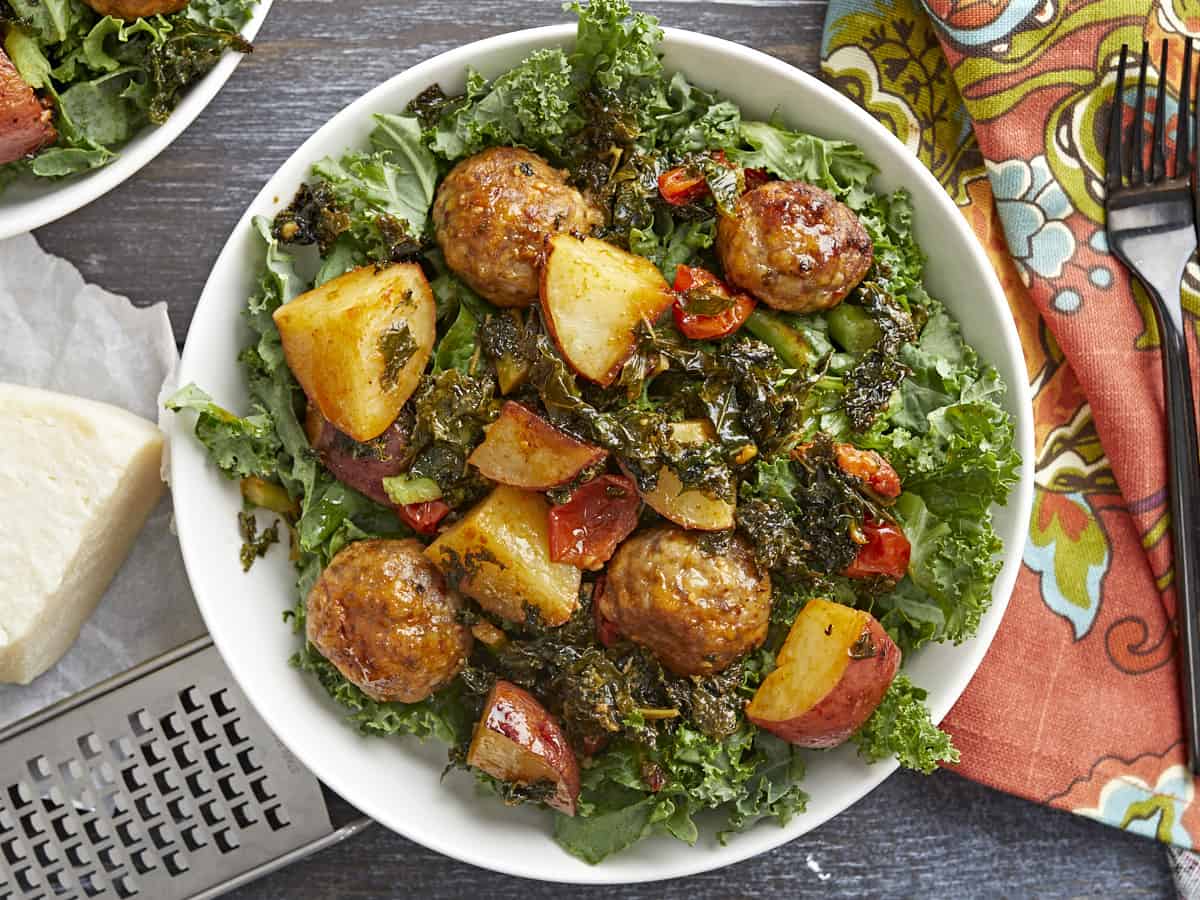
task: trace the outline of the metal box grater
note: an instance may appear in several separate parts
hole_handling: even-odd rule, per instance
[[[334,831],[319,782],[282,746],[249,705],[207,638],[199,639],[0,731],[0,900],[64,898],[211,898],[351,835],[370,823],[363,818]]]

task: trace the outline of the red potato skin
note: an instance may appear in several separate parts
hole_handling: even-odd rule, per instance
[[[384,506],[395,508],[383,487],[383,479],[406,471],[411,461],[409,452],[409,425],[403,414],[378,438],[365,445],[357,443],[334,427],[311,403],[306,414],[305,429],[311,446],[318,454],[325,467],[341,482]]]
[[[870,617],[866,625],[870,643],[877,649],[874,656],[861,659],[851,659],[838,682],[814,705],[797,717],[781,721],[770,721],[749,717],[754,724],[797,746],[813,749],[828,749],[844,743],[870,716],[878,706],[895,676],[901,663],[901,652],[876,619]]]
[[[52,123],[53,113],[37,96],[32,88],[24,81],[6,53],[0,47],[0,165],[10,163],[22,159],[53,143],[58,137]]]
[[[467,762],[501,780],[519,781],[514,772],[497,770],[497,766],[490,766],[487,745],[487,732],[500,735],[518,746],[528,755],[539,760],[557,775],[557,793],[546,804],[568,815],[574,815],[581,784],[577,758],[558,722],[532,694],[507,681],[498,680],[489,694],[468,753]]]

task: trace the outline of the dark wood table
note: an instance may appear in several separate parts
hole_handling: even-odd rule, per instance
[[[166,300],[181,343],[211,264],[240,214],[268,177],[309,134],[361,93],[418,61],[455,46],[505,31],[565,21],[558,2],[413,0],[277,0],[254,52],[192,128],[140,174],[89,207],[36,234],[45,248],[73,261],[88,279],[143,304]],[[580,896],[677,897],[791,896],[1104,897],[1165,896],[1172,890],[1163,848],[1147,840],[994,792],[945,772],[928,779],[901,773],[841,816],[788,846],[731,868],[657,886],[572,891]],[[237,892],[237,898],[378,897],[553,897],[564,888],[495,875],[443,857],[376,827],[353,840]],[[704,31],[756,47],[810,71],[816,71],[825,0],[732,0],[721,2],[640,3],[672,25]],[[334,803],[342,821],[354,813],[343,803]]]

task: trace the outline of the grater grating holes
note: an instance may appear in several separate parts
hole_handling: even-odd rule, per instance
[[[217,856],[260,854],[271,833],[290,828],[306,831],[305,819],[294,827],[273,780],[287,777],[275,770],[268,774],[264,757],[252,743],[263,740],[260,724],[239,712],[240,695],[233,687],[185,682],[168,694],[147,694],[104,720],[90,718],[53,750],[43,743],[12,760],[21,767],[16,772],[0,761],[0,900],[69,900],[179,896],[185,885],[197,885]]]

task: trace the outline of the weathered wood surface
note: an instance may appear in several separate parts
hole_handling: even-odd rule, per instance
[[[462,43],[514,29],[564,21],[558,1],[524,0],[278,0],[252,56],[246,60],[218,98],[182,138],[133,179],[89,207],[37,233],[44,247],[75,262],[87,278],[142,304],[167,300],[177,335],[182,342],[207,273],[233,224],[268,177],[308,135],[351,100],[403,68]],[[777,896],[948,897],[1158,897],[1172,889],[1161,848],[1149,841],[995,793],[947,773],[925,779],[900,773],[845,814],[787,847],[722,871],[654,886],[570,891],[573,896],[697,898]],[[377,827],[349,842],[237,892],[238,898],[513,897],[557,897],[566,889],[494,875],[444,858]],[[824,10],[823,0],[733,0],[729,2],[643,2],[672,25],[700,30],[757,47],[811,71],[815,69]],[[338,804],[343,822],[353,812]]]

